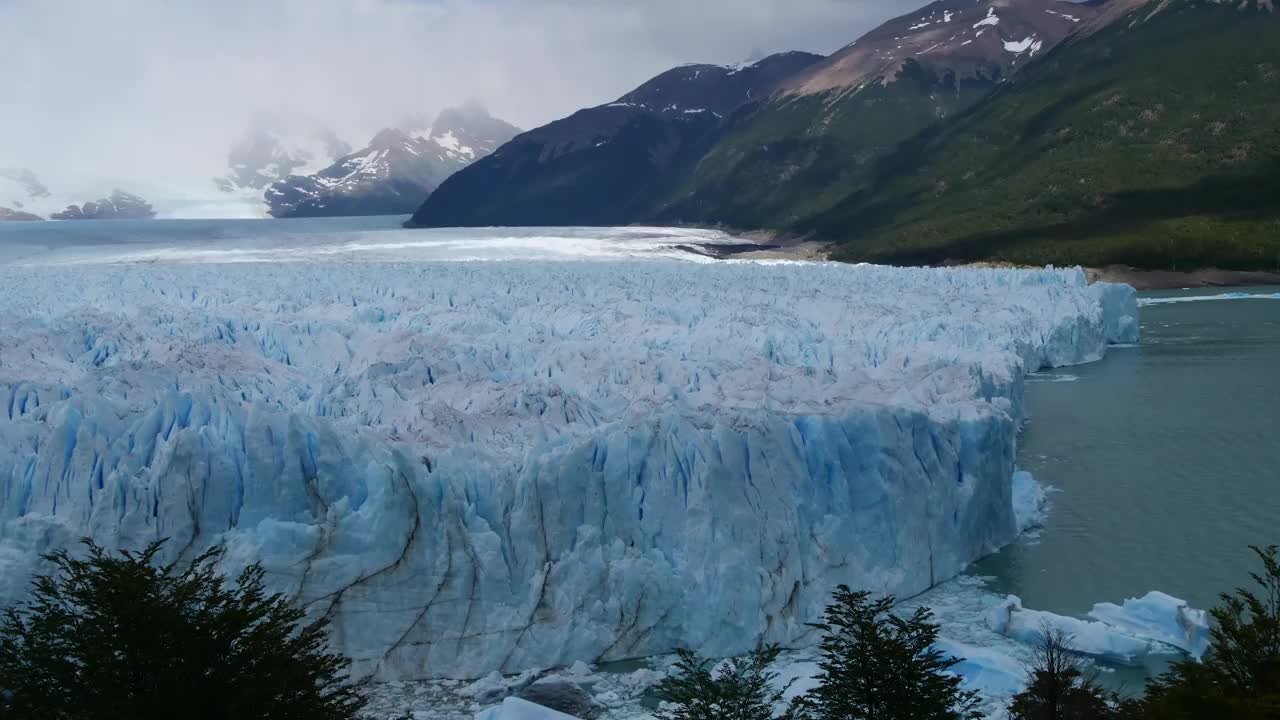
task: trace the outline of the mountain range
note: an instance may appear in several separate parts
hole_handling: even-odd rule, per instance
[[[619,99],[532,130],[447,179],[414,214],[410,226],[688,224],[763,229],[835,241],[837,259],[935,263],[972,260],[1256,268],[1280,266],[1280,135],[1279,21],[1269,0],[1093,0],[940,0],[877,28],[829,57],[785,52],[744,68],[689,66],[668,71]]]
[[[231,148],[227,157],[227,173],[213,180],[217,188],[226,193],[236,193],[259,196],[271,184],[293,174],[307,174],[318,171],[351,151],[351,146],[340,138],[331,130],[322,126],[313,125],[300,127],[278,118],[259,117]]]
[[[138,196],[116,189],[107,197],[77,205],[70,205],[63,211],[51,214],[50,220],[84,220],[153,219],[156,215],[150,203]]]
[[[291,174],[272,183],[265,189],[265,199],[272,217],[410,214],[449,176],[492,152],[520,132],[514,126],[493,117],[482,107],[474,103],[443,111],[431,124],[410,123],[406,129],[390,128],[380,131],[367,146],[338,158],[330,165],[309,174]]]
[[[109,196],[93,201],[77,204],[79,200],[72,201],[73,194],[55,194],[32,170],[25,168],[0,168],[0,221],[18,221],[22,222],[41,221],[47,219],[60,220],[141,219],[151,219],[156,215],[150,203],[138,196],[116,189]]]

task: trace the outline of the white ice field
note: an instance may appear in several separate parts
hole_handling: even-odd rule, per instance
[[[1088,286],[1079,270],[913,269],[809,263],[684,262],[657,253],[649,257],[458,262],[382,245],[376,253],[289,251],[288,262],[182,250],[137,257],[106,253],[46,262],[35,252],[0,268],[0,600],[20,598],[41,554],[87,535],[110,547],[135,547],[165,537],[170,559],[225,544],[230,565],[263,561],[275,586],[333,620],[335,648],[353,657],[357,675],[386,680],[478,677],[662,654],[682,645],[719,657],[744,652],[761,642],[800,645],[836,583],[911,596],[959,574],[968,563],[1014,540],[1028,514],[1015,506],[1013,475],[1025,373],[1099,359],[1112,343],[1136,340],[1136,298],[1128,286]]]

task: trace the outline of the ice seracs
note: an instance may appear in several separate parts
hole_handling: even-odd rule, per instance
[[[760,642],[801,643],[838,582],[908,597],[954,575],[1019,533],[1012,478],[1025,372],[1101,358],[1123,303],[1102,301],[1079,272],[620,261],[419,263],[297,252],[277,263],[0,266],[0,525],[1,602],[20,596],[42,553],[89,536],[111,547],[136,547],[162,537],[170,560],[222,543],[229,569],[261,560],[273,585],[333,622],[335,648],[354,658],[356,674],[384,679],[482,675],[661,654],[683,645],[719,657],[746,652]]]

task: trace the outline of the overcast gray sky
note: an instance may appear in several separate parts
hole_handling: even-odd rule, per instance
[[[886,19],[924,3],[919,0],[323,0],[0,0],[0,166],[26,166],[47,177],[148,178],[148,183],[201,181],[224,166],[227,149],[255,113],[266,112],[325,123],[355,146],[409,112],[431,112],[473,97],[520,127],[532,127],[586,106],[611,100],[659,71],[684,62],[728,63],[790,48],[829,53]]]

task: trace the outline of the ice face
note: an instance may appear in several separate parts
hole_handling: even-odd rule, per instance
[[[1047,490],[1027,471],[1016,471],[1012,478],[1012,499],[1015,523],[1019,533],[1041,526],[1044,522],[1048,504]]]
[[[1137,294],[1134,288],[1126,284],[1100,282],[1090,286],[1104,308],[1105,332],[1108,342],[1115,344],[1129,344],[1139,342],[1139,323],[1137,313],[1138,303]]]
[[[167,537],[166,559],[186,558],[215,543],[226,547],[228,570],[261,560],[273,586],[333,622],[334,648],[354,658],[358,676],[457,678],[659,654],[683,645],[708,655],[742,654],[761,642],[802,643],[836,583],[909,596],[943,580],[1016,537],[1011,483],[1024,372],[1101,357],[1118,303],[1100,301],[1079,271],[920,270],[834,265],[689,264],[676,262],[366,263],[300,261],[288,263],[0,267],[0,542],[1,602],[20,598],[41,554],[87,535],[109,547],[135,547]]]

